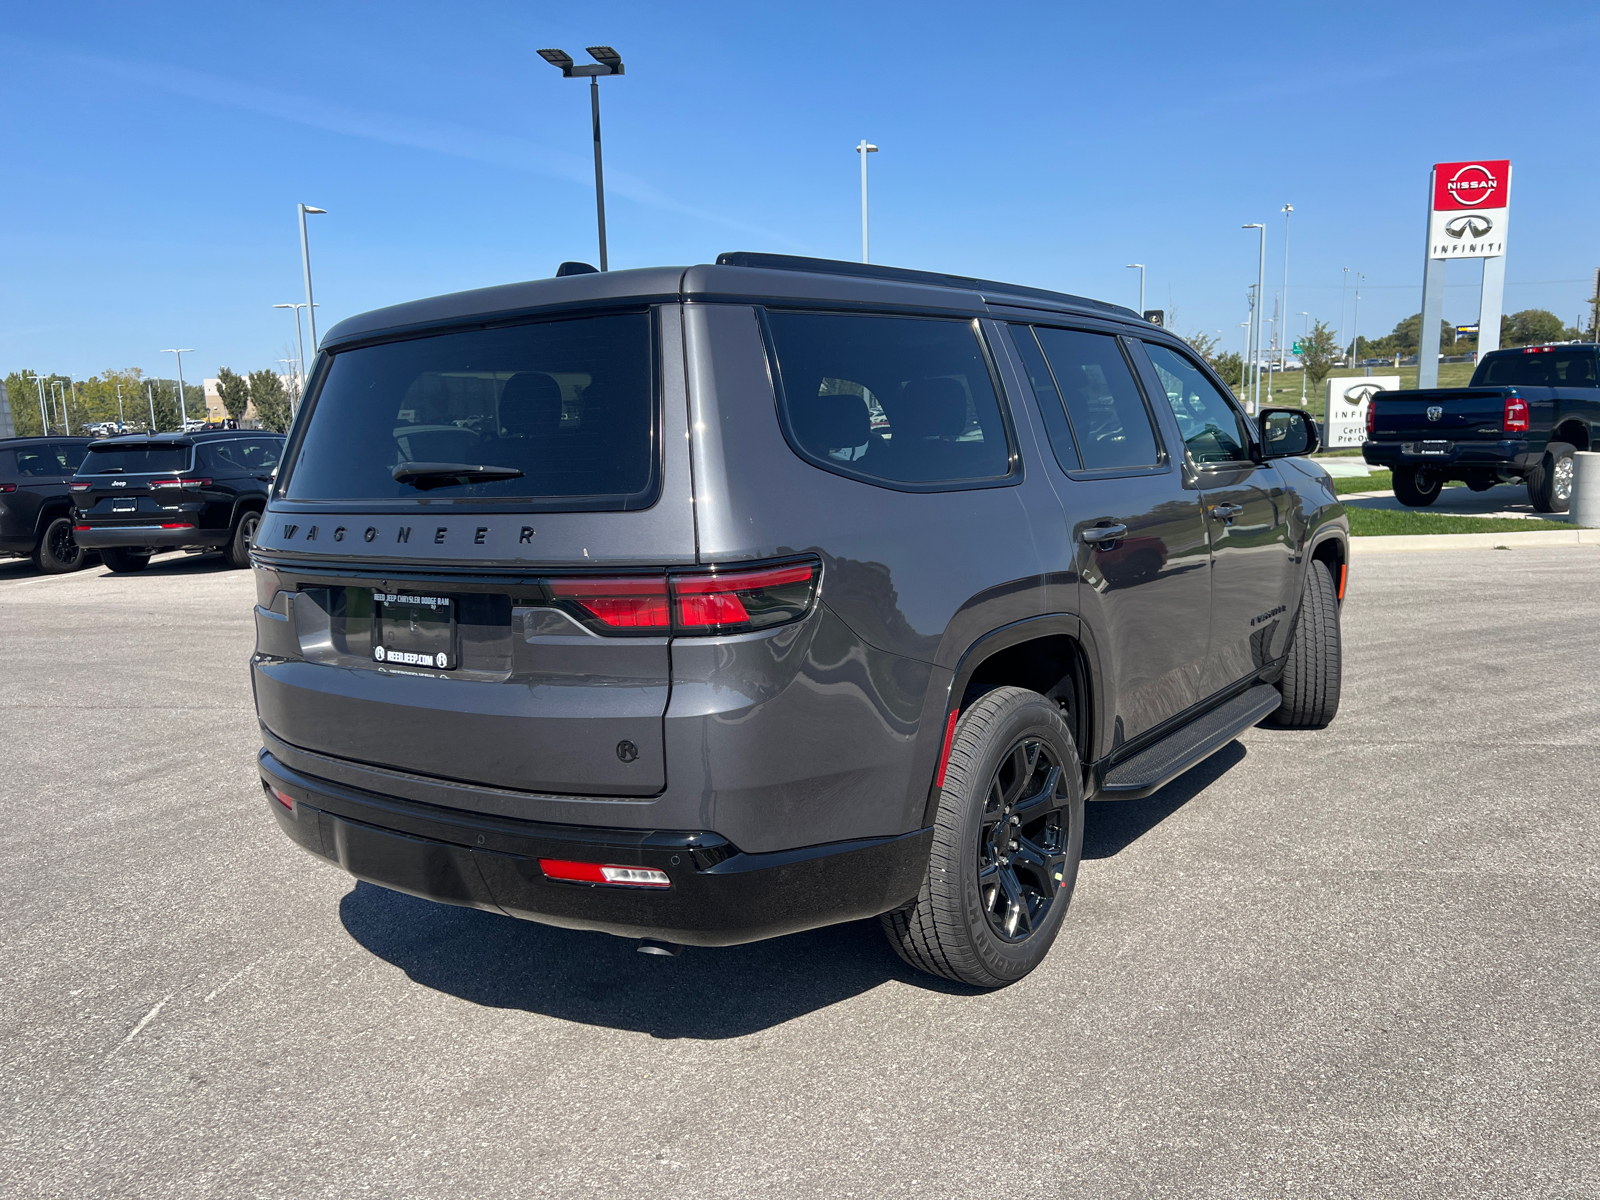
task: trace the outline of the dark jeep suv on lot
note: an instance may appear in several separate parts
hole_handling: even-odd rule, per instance
[[[84,565],[85,554],[74,538],[69,481],[92,442],[91,438],[61,436],[0,438],[0,556],[30,557],[38,570],[51,574],[75,571]]]
[[[153,554],[167,550],[222,550],[233,566],[248,567],[250,549],[284,445],[283,435],[261,431],[222,431],[118,437],[93,443],[70,486],[77,505],[74,530],[80,546],[99,550],[106,565],[115,573],[142,571]]]
[[[734,944],[874,915],[913,966],[982,987],[1015,981],[1040,961],[1058,932],[1078,873],[1086,800],[1144,797],[1265,717],[1298,728],[1324,725],[1336,711],[1348,523],[1324,472],[1301,457],[1316,448],[1315,427],[1300,410],[1267,410],[1256,427],[1186,344],[1126,309],[1067,295],[962,277],[780,256],[725,254],[716,265],[575,275],[413,302],[342,322],[326,338],[255,544],[258,642],[252,664],[265,802],[289,837],[362,879],[443,902],[644,939],[641,949]]]

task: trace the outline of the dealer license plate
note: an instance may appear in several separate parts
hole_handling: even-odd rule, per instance
[[[1422,456],[1444,456],[1450,453],[1452,443],[1447,440],[1427,440],[1418,442],[1402,444],[1402,453],[1409,455]]]
[[[449,597],[374,592],[376,623],[373,656],[376,661],[390,664],[419,666],[443,670],[454,669],[457,665],[456,642],[456,622],[453,602]]]
[[[126,513],[136,511],[137,506],[136,502],[127,502],[123,503],[113,503],[111,511],[114,513]]]

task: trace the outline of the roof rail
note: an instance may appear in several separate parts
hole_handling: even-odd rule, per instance
[[[774,270],[786,270],[870,278],[975,291],[1000,296],[1017,296],[1069,306],[1138,317],[1136,313],[1121,306],[1070,294],[989,280],[943,273],[819,258],[743,251],[719,253],[715,264]]]

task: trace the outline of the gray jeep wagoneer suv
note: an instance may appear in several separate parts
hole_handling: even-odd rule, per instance
[[[1306,461],[1317,431],[1299,410],[1268,410],[1253,424],[1187,345],[1128,310],[1070,295],[929,273],[758,254],[726,254],[714,265],[572,275],[408,303],[344,321],[326,337],[255,543],[258,644],[252,662],[266,803],[290,838],[362,879],[421,896],[557,925],[647,939],[650,949],[732,944],[878,915],[895,949],[915,967],[982,987],[1014,982],[1040,962],[1060,928],[1078,870],[1087,800],[1144,797],[1259,721],[1319,727],[1336,711],[1348,524],[1324,471]]]

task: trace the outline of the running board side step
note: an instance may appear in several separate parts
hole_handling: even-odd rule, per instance
[[[1258,723],[1281,705],[1282,697],[1276,687],[1263,684],[1252,687],[1103,773],[1097,798],[1122,800],[1145,798],[1232,741],[1237,735]]]

